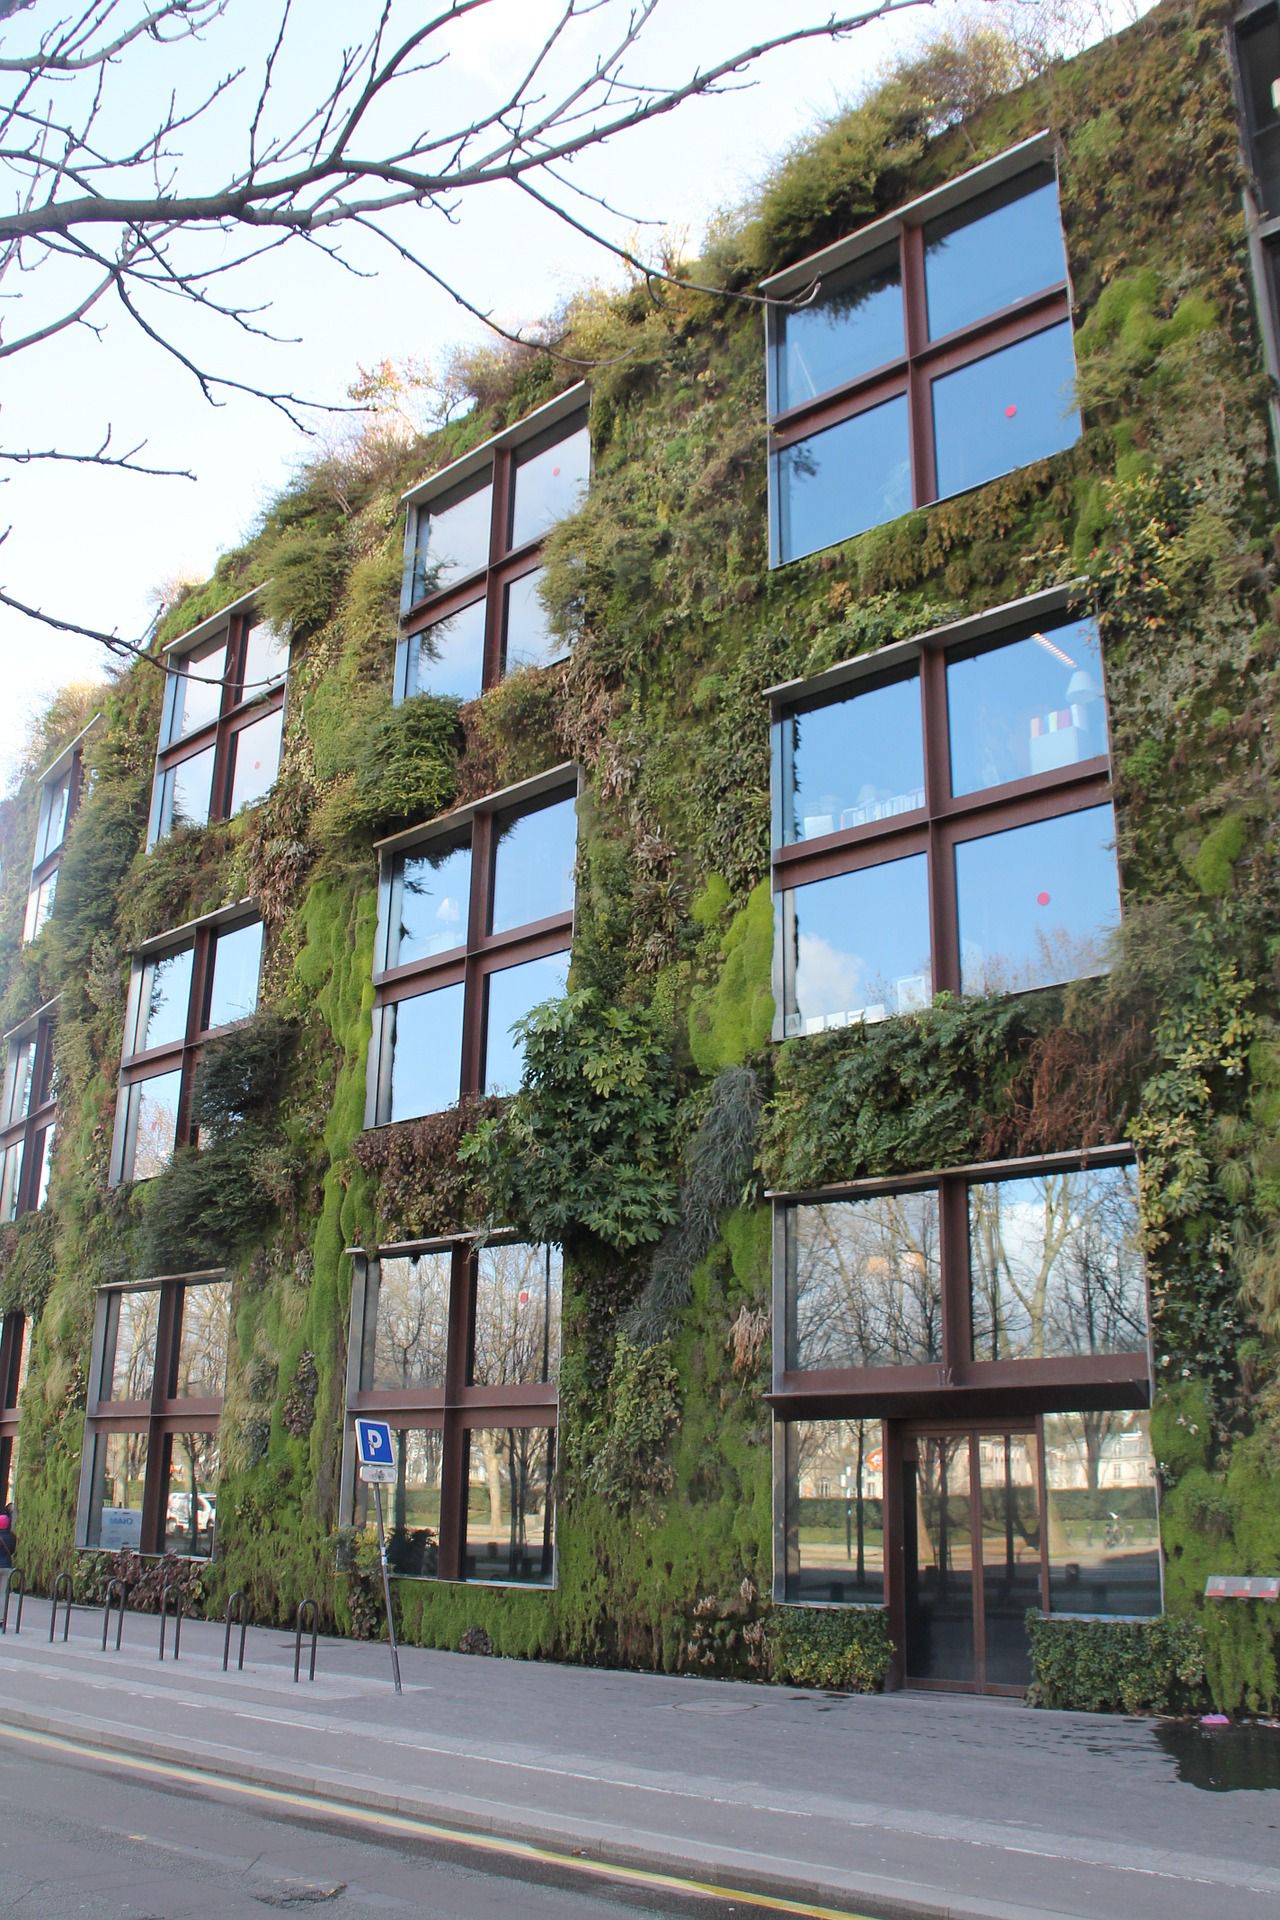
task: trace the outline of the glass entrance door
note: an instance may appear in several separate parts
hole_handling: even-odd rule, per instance
[[[917,1431],[904,1437],[903,1502],[905,1669],[908,1681],[967,1690],[1022,1689],[1030,1678],[1025,1612],[1041,1602],[1039,1453],[1032,1429]]]

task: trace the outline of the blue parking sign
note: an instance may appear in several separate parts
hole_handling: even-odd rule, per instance
[[[395,1463],[390,1423],[357,1417],[355,1425],[359,1463],[363,1466],[391,1466]]]

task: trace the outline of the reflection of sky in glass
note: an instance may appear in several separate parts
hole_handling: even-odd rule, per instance
[[[932,388],[938,496],[942,499],[1074,445],[1080,434],[1080,419],[1073,400],[1075,371],[1070,322],[1065,321],[935,379]]]
[[[36,1035],[11,1044],[5,1112],[5,1125],[26,1117],[30,1107],[36,1046]]]
[[[177,1389],[178,1397],[213,1398],[223,1395],[225,1383],[230,1332],[231,1287],[228,1281],[216,1281],[204,1284],[185,1286],[182,1291]]]
[[[488,565],[492,508],[492,486],[486,482],[450,505],[437,510],[423,510],[419,518],[419,547],[415,562],[413,597],[414,601]]]
[[[897,517],[911,507],[911,478],[906,397],[898,396],[781,450],[776,457],[779,556],[783,562],[812,553]]]
[[[499,816],[489,932],[499,932],[572,910],[574,902],[574,867],[576,859],[576,804],[571,796],[517,817]]]
[[[791,793],[784,793],[784,841],[804,840],[890,818],[924,804],[922,743],[918,673],[868,691],[857,691],[833,703],[787,717],[782,722],[792,770]]]
[[[264,620],[253,625],[246,636],[244,669],[242,680],[242,696],[249,700],[259,697],[286,677],[289,654],[288,638]]]
[[[856,1017],[876,1019],[913,1010],[931,1001],[929,923],[926,891],[927,857],[924,853],[804,885],[783,896],[783,956],[785,1031],[791,1035],[847,1025]]]
[[[215,748],[209,747],[170,768],[164,775],[165,786],[160,827],[161,835],[172,827],[185,826],[200,826],[206,824],[210,815],[215,756]]]
[[[959,796],[1075,763],[1107,752],[1107,727],[1099,646],[1094,622],[1083,620],[1051,627],[1039,634],[948,661],[946,669],[952,789]]]
[[[51,1177],[53,1150],[55,1142],[56,1123],[52,1123],[36,1135],[37,1170],[36,1183],[33,1205],[38,1212],[47,1202]]]
[[[477,697],[482,688],[486,609],[486,601],[482,598],[466,605],[446,618],[436,622],[410,641],[410,694],[421,692],[467,700]]]
[[[134,1292],[120,1292],[113,1297],[116,1327],[109,1382],[105,1382],[108,1397],[113,1400],[139,1400],[151,1397],[153,1383],[160,1297],[158,1288]]]
[[[512,552],[539,536],[576,508],[588,485],[590,470],[590,446],[588,429],[584,427],[542,451],[516,463],[510,546]]]
[[[207,1028],[213,1029],[247,1018],[256,1010],[263,935],[262,922],[256,922],[218,934],[214,940],[212,952],[212,971]]]
[[[188,655],[175,675],[173,698],[173,718],[168,737],[169,742],[175,741],[214,721],[220,712],[222,699],[222,680],[226,673],[226,643],[224,639]]]
[[[974,1359],[1014,1359],[1144,1351],[1147,1332],[1146,1289],[1140,1253],[1136,1173],[1131,1166],[1086,1169],[969,1186],[969,1209]]]
[[[1156,1469],[1145,1410],[1046,1413],[1043,1423],[1051,1608],[1052,1612],[1151,1616],[1162,1611]]]
[[[234,761],[229,812],[231,816],[262,798],[274,784],[279,766],[284,712],[278,709],[238,730],[234,737],[233,746]]]
[[[474,1385],[536,1384],[554,1380],[558,1372],[562,1262],[559,1248],[524,1244],[482,1246],[477,1255],[473,1353],[470,1378]]]
[[[539,568],[512,581],[505,590],[506,603],[504,664],[506,672],[529,666],[542,666],[562,657],[567,650],[566,645],[551,631],[538,589],[545,576],[545,569]]]
[[[436,1389],[444,1385],[452,1261],[449,1252],[439,1250],[411,1258],[383,1257],[379,1264],[376,1315],[371,1363],[363,1383],[364,1390],[391,1390],[412,1387]]]
[[[1114,850],[1114,818],[1111,806],[1102,806],[963,842],[955,850],[963,993],[1007,992],[1051,984],[1106,971],[1106,937],[1119,921],[1118,879]]]
[[[463,1002],[464,987],[460,983],[400,1001],[385,1009],[383,1018],[391,1034],[388,1043],[392,1048],[390,1111],[383,1118],[396,1121],[440,1111],[458,1101],[460,1087]]]
[[[147,961],[143,969],[138,1024],[138,1050],[179,1042],[185,1038],[189,1003],[193,954],[191,946],[174,953]]]
[[[513,1025],[543,1001],[561,997],[566,992],[569,956],[565,953],[527,962],[489,974],[486,987],[486,1034],[483,1085],[487,1093],[505,1094],[515,1091],[520,1084],[524,1061],[524,1045],[510,1032]]]
[[[71,787],[71,774],[70,770],[58,780],[47,783],[42,792],[41,803],[33,865],[37,865],[60,845],[65,834]]]
[[[976,209],[972,203],[929,223],[925,229],[925,273],[930,339],[936,339],[1066,279],[1066,264],[1055,182],[1051,179],[1027,193],[1022,182],[1014,182],[982,198]]]
[[[11,1144],[4,1152],[2,1169],[0,1169],[0,1221],[8,1222],[16,1218],[24,1154],[24,1142],[20,1139]]]
[[[845,1369],[931,1362],[941,1358],[942,1304],[937,1192],[928,1191],[789,1208],[787,1214],[787,1366],[798,1371]]]
[[[129,1094],[129,1105],[134,1122],[132,1144],[132,1165],[126,1167],[124,1177],[139,1180],[153,1177],[167,1166],[174,1150],[181,1085],[181,1070],[175,1070],[132,1084]]]
[[[777,359],[777,411],[786,411],[901,356],[905,350],[900,266],[896,246],[888,256],[879,255],[825,279],[820,294],[809,304],[786,314],[782,321],[782,340]]]
[[[469,840],[441,845],[431,851],[405,856],[396,862],[392,878],[386,966],[393,967],[443,953],[466,943],[470,889],[471,851]]]

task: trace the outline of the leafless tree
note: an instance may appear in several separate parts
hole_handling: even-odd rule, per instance
[[[574,178],[573,163],[582,153],[674,111],[688,100],[738,86],[767,55],[805,41],[835,39],[928,0],[883,0],[801,21],[789,7],[777,32],[685,73],[653,81],[640,77],[638,64],[661,0],[558,0],[543,39],[513,83],[496,85],[475,115],[458,114],[449,63],[470,16],[496,0],[436,0],[425,18],[405,0],[368,0],[354,10],[354,37],[305,106],[289,103],[315,24],[293,0],[278,0],[263,57],[255,64],[215,65],[247,15],[244,0],[83,0],[69,12],[45,1],[0,0],[0,167],[10,186],[0,211],[0,360],[13,358],[73,329],[101,330],[114,310],[190,374],[208,400],[249,393],[303,425],[310,400],[209,363],[180,318],[196,311],[242,337],[274,338],[263,310],[237,295],[250,262],[302,245],[348,267],[343,248],[358,235],[371,237],[479,318],[494,324],[441,269],[430,223],[395,218],[407,208],[455,223],[465,202],[482,188],[515,187],[535,206],[640,270],[653,272],[604,232],[613,209]],[[0,467],[60,460],[170,475],[131,434],[125,441],[110,427],[79,446],[0,445]],[[143,127],[125,106],[140,64],[164,68],[164,91]],[[208,181],[200,143],[231,116],[239,141],[218,146],[220,176]],[[49,624],[111,643],[114,637],[50,618]]]

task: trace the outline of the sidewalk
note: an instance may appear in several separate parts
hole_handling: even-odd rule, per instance
[[[3,1723],[251,1782],[752,1889],[911,1920],[1272,1920],[1280,1901],[1280,1830],[1274,1793],[1205,1793],[1181,1782],[1146,1721],[1028,1711],[1009,1701],[919,1693],[858,1698],[402,1649],[403,1696],[394,1696],[387,1647],[322,1639],[315,1683],[293,1684],[293,1636],[284,1630],[249,1629],[244,1673],[222,1673],[222,1626],[184,1622],[180,1663],[157,1661],[158,1619],[128,1615],[122,1652],[101,1652],[101,1611],[73,1610],[69,1644],[47,1642],[49,1602],[29,1600],[20,1637],[0,1638]]]

